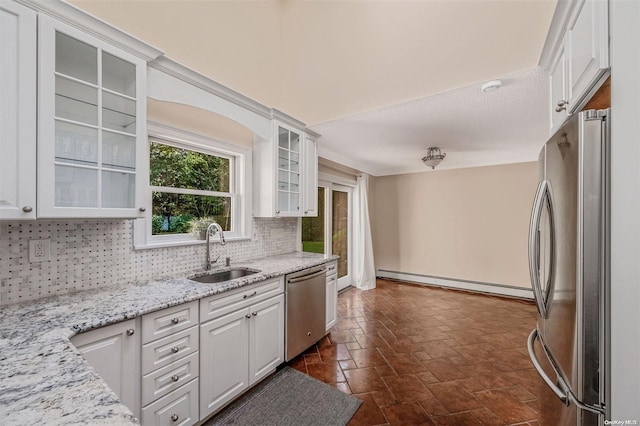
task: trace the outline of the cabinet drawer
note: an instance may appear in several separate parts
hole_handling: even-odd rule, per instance
[[[235,291],[231,294],[218,295],[207,298],[201,300],[200,315],[200,322],[202,323],[246,307],[252,304],[280,294],[284,292],[284,276],[276,279],[272,279],[255,285],[245,287]]]
[[[148,314],[143,316],[142,321],[142,343],[144,344],[169,335],[198,324],[198,301],[194,301],[189,303],[183,304]]]
[[[198,326],[194,327],[142,346],[142,374],[144,375],[174,362],[199,350],[199,341]]]
[[[142,424],[156,426],[176,426],[174,425],[186,426],[195,424],[199,421],[198,414],[198,379],[196,379],[142,409]]]
[[[337,261],[331,261],[326,264],[326,273],[327,277],[333,274],[337,274],[338,265]]]
[[[142,378],[142,405],[144,406],[180,387],[186,383],[198,377],[199,373],[199,352],[196,352],[182,359],[157,370],[147,375]]]

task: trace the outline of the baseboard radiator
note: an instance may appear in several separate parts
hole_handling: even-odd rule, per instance
[[[527,288],[475,281],[463,280],[410,273],[378,269],[376,272],[376,277],[384,279],[392,279],[433,286],[463,290],[524,299],[534,299],[532,288]]]

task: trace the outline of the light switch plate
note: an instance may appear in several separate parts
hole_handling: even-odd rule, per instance
[[[29,261],[30,263],[46,261],[50,261],[50,239],[40,239],[38,240],[29,240]]]

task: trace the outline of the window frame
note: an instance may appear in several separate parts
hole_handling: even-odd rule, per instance
[[[146,158],[147,166],[145,181],[145,212],[144,217],[134,221],[134,249],[141,249],[202,244],[207,243],[191,234],[152,235],[152,193],[157,189],[165,189],[165,192],[220,196],[228,196],[228,193],[222,192],[151,186],[150,181],[150,143],[155,142],[179,148],[230,159],[230,178],[229,187],[231,195],[231,231],[225,231],[225,239],[229,241],[251,239],[251,185],[252,153],[251,148],[219,140],[162,124],[149,122],[144,154]],[[219,241],[212,238],[212,242]]]

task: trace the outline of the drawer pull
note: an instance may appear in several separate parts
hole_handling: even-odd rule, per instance
[[[126,332],[127,335],[130,336],[134,335],[135,334],[135,330],[133,329],[128,329]]]
[[[179,417],[177,414],[172,414],[171,416],[171,420],[175,422],[178,421]]]
[[[171,350],[174,353],[178,353],[179,349],[178,347],[172,347]]]
[[[171,379],[173,382],[177,382],[179,380],[179,376],[177,375],[172,375]]]
[[[253,293],[249,295],[245,294],[243,297],[243,299],[244,299],[255,296],[257,295],[257,291],[254,291]]]
[[[174,318],[171,320],[172,324],[177,324],[179,323],[179,319],[178,318]]]

